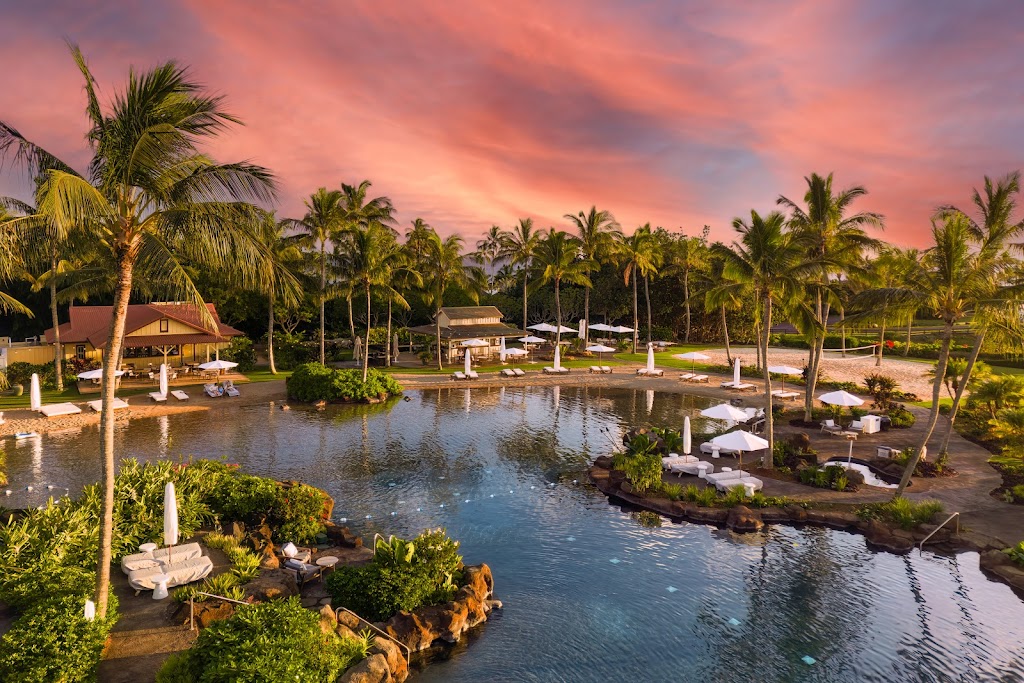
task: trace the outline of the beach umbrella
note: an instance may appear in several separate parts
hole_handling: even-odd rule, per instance
[[[646,369],[648,374],[653,373],[655,369],[654,350],[654,345],[649,343],[648,345]]]
[[[611,331],[611,327],[607,325],[602,323],[594,324],[588,326],[590,330],[595,331]]]
[[[698,360],[710,360],[711,357],[699,352],[688,352],[681,354],[674,354],[673,358],[684,360],[691,360],[691,374],[695,367],[695,362]]]
[[[685,455],[689,455],[691,451],[691,444],[692,440],[690,419],[689,416],[685,416],[684,421],[682,438],[683,440],[683,452]]]
[[[30,409],[33,411],[39,411],[41,408],[41,389],[39,377],[37,373],[33,373],[31,376],[30,387]]]
[[[586,351],[599,354],[599,358],[603,359],[603,353],[611,353],[617,350],[614,348],[598,344],[597,344],[586,347]]]
[[[748,417],[746,412],[735,407],[728,403],[724,403],[702,410],[700,414],[705,417],[718,420],[737,422],[747,421]]]
[[[542,343],[547,340],[531,335],[517,339],[522,343],[527,344],[538,343]]]
[[[461,342],[461,346],[466,347],[484,347],[489,346],[488,342],[481,339],[475,338],[473,339],[465,340]]]
[[[215,360],[199,365],[199,368],[205,370],[226,370],[234,368],[238,366],[238,363],[224,360]]]
[[[77,375],[78,379],[83,380],[92,380],[101,379],[103,375],[102,369],[96,369],[94,370],[86,371]],[[125,372],[117,369],[114,373],[116,377],[121,377]]]
[[[743,430],[736,430],[716,437],[711,440],[711,444],[724,451],[733,451],[739,453],[739,466],[742,470],[742,453],[767,449],[769,446],[769,441]]]
[[[611,326],[608,331],[616,333],[622,333],[633,332],[635,328],[631,328],[626,326]]]
[[[527,350],[520,348],[515,347],[506,349],[504,353],[507,357],[510,356],[524,356],[528,354]]]
[[[783,376],[782,383],[782,389],[785,390],[785,375],[798,376],[803,375],[803,370],[792,366],[780,365],[778,366],[769,366],[767,370],[771,373],[778,374]]]
[[[738,386],[741,382],[740,365],[740,361],[739,357],[737,357],[734,364],[733,381],[733,386]]]
[[[538,323],[538,324],[527,326],[526,329],[531,330],[542,332],[546,332],[550,333],[555,332],[557,328],[553,325],[546,323]]]
[[[465,374],[469,374],[471,370],[471,352],[470,348],[467,348],[464,353],[465,364],[464,365],[464,370]]]
[[[353,360],[357,363],[361,361],[362,357],[362,343],[361,338],[357,336],[354,340],[353,345]]]
[[[505,338],[501,337],[499,341],[499,360],[504,363],[506,356],[506,347]]]
[[[560,347],[556,344],[554,354],[554,359],[553,366],[556,371],[559,371],[561,366],[560,363],[561,358],[560,357]]]
[[[865,402],[858,397],[850,393],[843,390],[831,392],[819,396],[819,400],[824,403],[835,406],[846,407],[852,407],[861,405]]]
[[[179,535],[178,516],[177,504],[175,492],[175,488],[173,482],[167,482],[165,486],[164,497],[164,540],[166,545],[170,547],[177,544]],[[170,552],[167,560],[170,564]]]
[[[160,368],[159,385],[160,394],[166,398],[168,394],[168,372],[166,364],[161,364]]]
[[[584,319],[580,319],[578,325],[578,338],[583,339],[586,337],[586,333],[587,327],[586,321]]]

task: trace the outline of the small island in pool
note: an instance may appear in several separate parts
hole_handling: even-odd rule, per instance
[[[361,370],[355,369],[343,370],[326,367],[317,363],[308,363],[298,367],[286,381],[288,398],[309,403],[322,402],[352,402],[377,403],[402,394],[402,387],[391,375],[369,368],[364,382]]]

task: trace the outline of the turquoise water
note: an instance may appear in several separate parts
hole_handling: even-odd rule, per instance
[[[435,682],[488,681],[1024,681],[1024,604],[1006,586],[988,581],[977,569],[977,556],[891,555],[867,551],[862,537],[832,530],[774,527],[761,534],[738,535],[706,526],[668,523],[650,530],[583,482],[585,465],[608,450],[625,427],[646,423],[675,423],[705,406],[701,399],[683,395],[577,387],[491,388],[409,391],[409,400],[382,406],[281,411],[267,406],[139,420],[118,431],[118,453],[140,457],[223,456],[261,474],[304,480],[327,489],[336,499],[335,516],[360,533],[413,534],[426,527],[444,526],[459,540],[467,563],[488,562],[505,607],[465,642],[440,654],[414,680]],[[37,504],[46,498],[46,484],[74,491],[97,477],[95,428],[44,437],[36,444],[7,444],[11,483],[7,506]]]

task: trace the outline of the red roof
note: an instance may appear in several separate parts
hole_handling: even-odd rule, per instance
[[[214,304],[205,304],[216,325],[212,327],[203,323],[198,310],[194,305],[181,303],[128,304],[125,330],[127,346],[149,346],[163,344],[198,343],[216,343],[244,333],[221,322]],[[113,306],[70,306],[69,311],[70,321],[59,325],[61,343],[91,343],[95,349],[106,346]],[[132,339],[126,335],[163,318],[172,319],[196,329],[195,334],[149,335]],[[45,332],[46,343],[53,343],[54,331],[52,327]]]

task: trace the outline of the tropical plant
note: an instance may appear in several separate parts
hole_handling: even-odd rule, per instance
[[[305,234],[307,239],[318,250],[316,262],[320,275],[320,286],[318,299],[320,311],[320,321],[319,340],[320,344],[319,359],[321,364],[325,364],[325,308],[328,297],[327,269],[328,265],[326,245],[339,237],[346,226],[345,217],[344,196],[340,190],[328,190],[322,187],[304,201],[307,211],[302,219],[290,224]]]
[[[577,233],[576,237],[580,255],[584,259],[592,262],[595,266],[594,270],[599,269],[601,264],[609,260],[615,247],[615,239],[621,236],[619,226],[611,212],[604,210],[599,211],[593,205],[588,212],[580,211],[577,215],[565,214],[565,218],[569,220]],[[586,322],[584,333],[584,345],[589,344],[590,304],[590,295],[593,284],[588,281],[584,286],[584,318]]]
[[[479,267],[463,264],[462,251],[463,241],[460,235],[455,234],[443,239],[432,230],[425,238],[423,259],[419,269],[424,281],[423,292],[424,302],[431,307],[434,318],[438,369],[443,369],[443,358],[441,343],[440,320],[439,314],[444,304],[444,295],[450,287],[459,287],[466,291],[471,300],[475,302],[479,300],[479,294],[486,282],[486,276]]]
[[[268,298],[267,352],[270,374],[277,374],[274,351],[275,305],[280,304],[290,308],[298,304],[298,297],[301,287],[300,283],[303,278],[302,267],[301,235],[286,235],[286,229],[297,222],[290,220],[276,220],[274,212],[260,212],[255,231],[257,238],[263,246],[271,263],[271,267],[262,290]]]
[[[499,259],[504,260],[519,271],[523,278],[523,312],[522,325],[524,329],[529,324],[528,316],[529,275],[533,265],[533,261],[537,254],[542,236],[541,232],[534,229],[532,218],[519,219],[518,224],[505,234]]]
[[[879,410],[888,410],[892,401],[893,396],[898,387],[898,383],[893,377],[877,373],[873,373],[864,377],[865,386],[872,397],[874,407]]]
[[[559,329],[556,333],[556,344],[560,342],[562,322],[562,314],[560,290],[563,283],[581,286],[587,289],[591,284],[588,274],[597,267],[594,261],[580,255],[580,242],[565,232],[552,228],[541,241],[534,259],[534,265],[537,275],[530,288],[534,291],[547,284],[552,283],[554,288],[556,315],[556,325]]]
[[[623,273],[624,285],[629,286],[632,282],[633,298],[633,335],[632,352],[637,354],[639,321],[638,310],[638,290],[637,281],[639,277],[645,277],[657,273],[660,262],[660,255],[649,223],[637,228],[633,235],[621,238],[616,247],[616,255],[623,267]]]
[[[684,308],[685,312],[684,343],[690,343],[691,329],[690,279],[695,272],[703,270],[708,265],[709,257],[709,250],[705,238],[682,235],[678,239],[672,242],[668,253],[665,274],[677,275],[681,278],[683,286]],[[725,323],[723,314],[723,328]]]
[[[1024,376],[1016,375],[1000,375],[985,381],[972,391],[971,400],[985,404],[989,412],[991,418],[995,418],[998,411],[1010,405],[1019,404],[1024,398]]]

